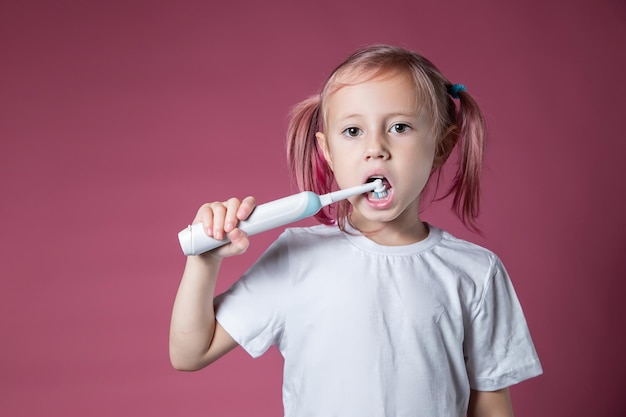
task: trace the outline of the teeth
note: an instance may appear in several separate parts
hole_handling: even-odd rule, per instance
[[[381,191],[376,191],[372,192],[372,196],[376,199],[381,199],[387,196],[388,194],[388,192],[386,188],[382,188],[384,189]]]

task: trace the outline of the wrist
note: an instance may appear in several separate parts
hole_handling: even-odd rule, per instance
[[[219,256],[211,255],[208,253],[198,255],[188,256],[186,262],[185,271],[197,276],[207,276],[212,278],[216,278],[223,258]]]

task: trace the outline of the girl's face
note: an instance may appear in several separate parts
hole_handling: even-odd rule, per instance
[[[354,225],[374,240],[382,244],[395,245],[412,243],[425,237],[425,227],[418,218],[419,197],[431,173],[436,145],[431,120],[420,110],[414,83],[410,75],[400,72],[392,72],[357,84],[344,86],[329,95],[326,102],[325,132],[316,134],[320,146],[340,188],[346,188],[364,183],[373,178],[382,178],[388,189],[388,196],[378,199],[371,193],[350,198],[353,209],[351,220]]]

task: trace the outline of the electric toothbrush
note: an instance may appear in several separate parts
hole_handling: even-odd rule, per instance
[[[386,188],[380,178],[372,182],[322,195],[315,194],[309,190],[257,206],[247,219],[239,222],[238,227],[249,236],[292,223],[314,215],[324,207],[332,203],[346,199],[353,196],[373,191],[376,197],[385,196]],[[207,236],[201,223],[196,223],[179,232],[178,236],[184,255],[197,255],[229,243],[228,238],[218,240]]]

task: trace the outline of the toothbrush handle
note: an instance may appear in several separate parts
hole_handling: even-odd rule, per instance
[[[306,191],[257,206],[247,220],[239,222],[238,227],[249,236],[294,222],[316,214],[322,207],[318,194]],[[229,243],[229,239],[217,240],[206,235],[201,223],[196,223],[179,232],[178,236],[184,255],[197,255]]]

